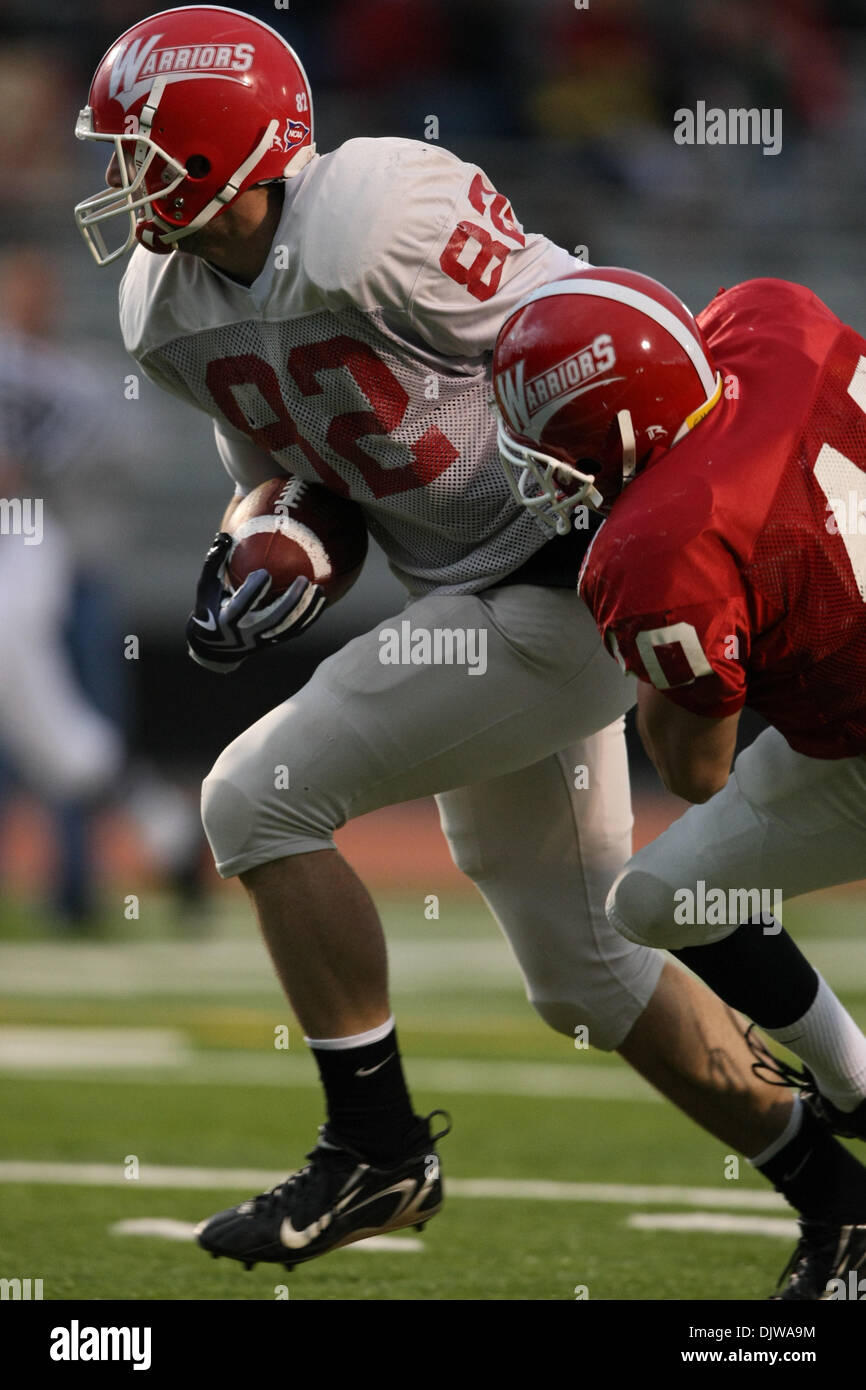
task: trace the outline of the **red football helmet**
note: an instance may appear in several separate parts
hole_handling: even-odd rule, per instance
[[[658,281],[626,269],[588,267],[528,294],[501,328],[494,353],[493,384],[500,415],[498,448],[509,482],[517,499],[562,534],[571,529],[570,514],[582,504],[607,512],[626,481],[656,453],[669,449],[711,409],[721,396],[722,380],[714,368],[699,327],[685,305]]]
[[[123,187],[106,189],[76,205],[75,219],[97,263],[103,266],[123,255],[137,238],[152,251],[167,253],[192,232],[198,231],[251,186],[293,176],[314,156],[312,102],[307,76],[293,49],[269,26],[236,10],[211,6],[189,6],[157,13],[126,30],[101,60],[92,83],[87,106],[78,114],[76,137],[113,143]],[[123,244],[110,252],[103,237],[102,223],[119,216],[128,220],[128,234]]]

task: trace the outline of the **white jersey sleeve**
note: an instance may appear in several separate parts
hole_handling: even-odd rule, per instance
[[[482,170],[433,145],[397,139],[356,139],[340,147],[318,181],[316,214],[306,228],[303,269],[336,308],[351,304],[400,316],[408,330],[443,356],[474,360],[492,352],[499,328],[523,297],[537,287],[588,265],[541,235],[524,233],[506,197],[494,189]]]
[[[499,329],[523,297],[541,285],[571,273],[587,265],[541,235],[524,233],[505,197],[496,191],[479,168],[460,164],[453,181],[457,194],[414,283],[409,304],[410,321],[418,333],[442,354],[473,357],[492,352]]]

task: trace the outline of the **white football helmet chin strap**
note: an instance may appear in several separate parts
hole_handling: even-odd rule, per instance
[[[618,412],[616,418],[619,425],[621,438],[623,446],[623,486],[633,478],[636,466],[636,442],[632,419],[629,411],[625,409]]]
[[[516,441],[500,416],[497,437],[500,458],[512,493],[517,501],[560,535],[568,534],[572,526],[572,514],[578,507],[587,505],[599,511],[606,500],[594,485],[596,476],[582,472],[572,465]],[[636,461],[636,442],[630,411],[622,410],[616,415],[623,447],[623,486],[634,476]],[[569,492],[564,492],[562,484],[569,486]]]
[[[162,243],[174,243],[199,230],[209,222],[217,212],[236,197],[245,179],[269,148],[279,127],[279,120],[273,119],[269,124],[261,139],[247,159],[243,162],[223,187],[192,221],[182,228],[172,228],[160,236]],[[153,216],[160,226],[164,225],[158,215]]]
[[[144,231],[141,240],[150,245],[157,238],[162,245],[174,249],[174,244],[205,226],[220,210],[234,199],[247,175],[270,147],[271,142],[280,124],[275,119],[269,125],[263,137],[252,153],[211,201],[189,224],[181,228],[175,228],[152,211],[149,219],[154,222],[159,232]],[[283,171],[282,179],[294,177],[306,166],[317,152],[314,144],[296,152]]]

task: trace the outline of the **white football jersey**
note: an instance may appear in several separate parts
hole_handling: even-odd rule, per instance
[[[267,265],[252,286],[241,286],[196,256],[179,251],[166,258],[136,248],[120,287],[121,324],[126,346],[150,379],[214,417],[217,447],[228,472],[243,493],[282,470],[321,484],[362,504],[371,534],[381,544],[396,575],[413,594],[473,592],[488,587],[519,567],[550,537],[550,530],[513,499],[498,459],[489,366],[498,328],[528,291],[586,265],[540,235],[523,234],[505,197],[495,191],[479,169],[432,145],[403,139],[353,139],[331,154],[317,157],[286,187],[284,209]]]

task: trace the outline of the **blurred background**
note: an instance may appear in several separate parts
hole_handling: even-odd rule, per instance
[[[0,1],[0,497],[44,497],[47,545],[0,534],[0,696],[18,731],[0,751],[0,1275],[46,1276],[46,1298],[274,1298],[267,1269],[245,1276],[158,1240],[189,1238],[190,1222],[294,1167],[322,1115],[313,1067],[276,985],[239,885],[217,883],[198,830],[198,785],[223,745],[302,683],[324,655],[401,607],[404,595],[375,551],[354,591],[302,638],[225,679],[203,672],[186,658],[183,632],[201,562],[230,493],[205,420],[137,378],[122,349],[115,308],[120,267],[97,270],[72,223],[73,204],[102,186],[104,156],[72,135],[96,62],[121,32],[152,10],[143,0]],[[295,45],[311,78],[320,151],[360,134],[422,138],[435,115],[440,144],[483,167],[524,223],[596,263],[632,265],[670,284],[696,312],[722,287],[759,274],[804,281],[862,333],[866,328],[863,227],[866,222],[866,5],[860,0],[564,0],[279,0],[247,6]],[[432,1232],[414,1284],[404,1255],[346,1252],[309,1269],[291,1297],[336,1297],[566,1298],[589,1278],[594,1298],[764,1297],[794,1226],[743,1166],[744,1214],[702,1217],[699,1207],[736,1205],[721,1148],[678,1116],[614,1057],[581,1051],[543,1028],[525,1002],[515,966],[473,887],[451,866],[431,802],[366,816],[341,832],[340,844],[375,893],[392,946],[392,993],[418,1104],[454,1106],[448,1180],[464,1219]],[[866,1019],[861,887],[795,903],[786,918],[862,1024]],[[675,110],[706,106],[782,109],[783,148],[678,146],[673,139]],[[631,734],[638,846],[683,809],[661,792]],[[671,1202],[672,1183],[691,1212],[669,1218],[640,1204]],[[275,1051],[275,1029],[287,1025],[290,1051]],[[653,1199],[647,1181],[670,1184]]]
[[[723,285],[764,273],[806,282],[851,324],[866,328],[862,243],[866,196],[860,172],[866,128],[866,8],[861,0],[593,0],[585,10],[560,0],[292,0],[291,5],[252,3],[248,11],[278,27],[301,54],[313,85],[318,146],[324,152],[357,134],[424,137],[429,115],[437,116],[440,143],[480,165],[511,200],[523,224],[600,263],[632,265],[671,284],[695,312]],[[95,64],[114,38],[152,9],[140,0],[75,0],[36,11],[29,0],[0,0],[0,318],[4,331],[0,376],[0,461],[22,471],[31,495],[43,495],[66,548],[62,634],[83,698],[118,730],[137,766],[133,813],[100,819],[95,874],[121,859],[123,873],[152,866],[195,895],[195,879],[208,875],[192,848],[188,820],[201,775],[227,740],[304,681],[323,655],[402,604],[402,592],[376,552],[354,592],[299,642],[221,682],[187,660],[182,635],[200,562],[229,492],[205,421],[130,374],[115,319],[120,266],[97,270],[72,225],[72,204],[102,186],[103,152],[72,137]],[[56,905],[71,921],[91,915],[94,893],[85,886],[83,827],[63,791],[48,834],[31,794],[38,779],[0,754],[0,796],[7,814],[0,878],[16,894],[53,874]],[[673,141],[674,112],[702,100],[709,106],[782,108],[784,143],[775,157],[749,146],[686,147]],[[636,752],[638,790],[648,771]],[[158,825],[171,824],[167,850]]]

